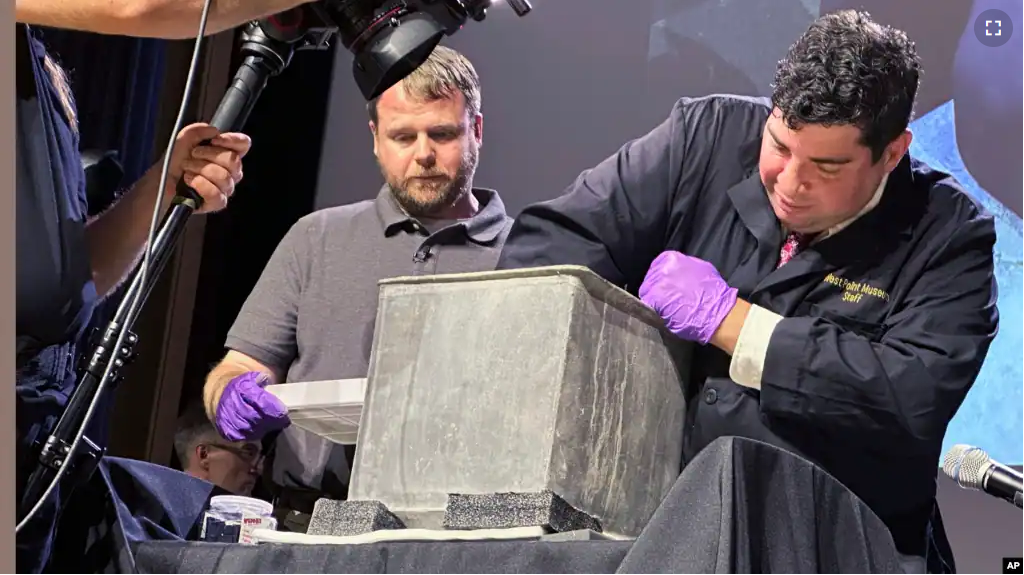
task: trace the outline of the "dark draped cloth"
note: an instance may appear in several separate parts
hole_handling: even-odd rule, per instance
[[[59,521],[53,555],[47,571],[57,573],[135,573],[134,545],[144,541],[182,541],[198,539],[202,517],[211,497],[228,493],[214,485],[176,470],[146,462],[105,456],[89,481],[77,488],[66,504]]]
[[[138,528],[128,540],[139,541],[134,558],[138,572],[147,573],[758,573],[909,573],[916,567],[898,554],[886,526],[860,499],[823,470],[803,458],[773,446],[753,440],[728,437],[712,443],[688,464],[676,483],[636,541],[455,541],[387,542],[347,545],[264,544],[251,546],[165,540],[149,543]],[[120,519],[127,526],[149,525],[151,515],[136,512],[131,520]],[[197,510],[202,497],[195,493],[186,500]],[[185,518],[177,524],[179,531],[189,525]],[[159,514],[159,504],[148,508]]]
[[[903,561],[885,524],[854,494],[817,465],[801,457],[774,446],[750,439],[726,437],[711,443],[689,462],[669,493],[615,572],[619,573],[903,573]]]

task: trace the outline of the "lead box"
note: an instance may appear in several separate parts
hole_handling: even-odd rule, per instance
[[[637,299],[581,266],[556,266],[543,268],[389,279],[380,282],[379,305],[349,500],[380,501],[409,528],[443,529],[449,495],[530,494],[550,492],[597,521],[608,536],[636,537],[647,522],[680,473],[685,407],[683,389],[689,369],[690,346],[665,331],[661,319]],[[480,518],[482,524],[495,525],[495,517]],[[511,517],[505,525],[519,527]]]

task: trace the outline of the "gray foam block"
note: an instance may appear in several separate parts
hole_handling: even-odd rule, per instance
[[[444,528],[449,529],[486,529],[540,526],[559,532],[582,530],[602,531],[600,521],[576,509],[550,490],[528,493],[462,494],[449,494],[444,516]]]
[[[362,534],[385,529],[405,529],[404,523],[379,501],[358,500],[354,501],[335,500],[322,498],[315,503],[307,533],[313,535],[345,536]]]

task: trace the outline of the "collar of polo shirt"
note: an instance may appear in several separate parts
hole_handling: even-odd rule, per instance
[[[505,226],[506,211],[502,201],[495,190],[484,188],[473,188],[472,192],[479,202],[480,209],[475,215],[458,223],[463,226],[469,238],[473,241],[479,243],[489,243],[495,240]],[[378,194],[375,201],[376,208],[386,237],[392,235],[410,222],[419,222],[401,208],[387,185],[383,185]]]

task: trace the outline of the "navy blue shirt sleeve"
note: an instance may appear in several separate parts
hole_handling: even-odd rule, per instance
[[[679,100],[669,117],[647,134],[626,144],[595,167],[582,172],[560,197],[526,207],[515,220],[497,265],[497,269],[506,269],[570,264],[586,266],[610,282],[635,291],[642,281],[651,262],[664,248],[678,190],[697,190],[686,181],[684,161],[690,139],[686,135],[688,108],[687,100]]]
[[[61,102],[59,91],[45,66],[45,48],[34,32],[20,25],[16,28],[17,58],[16,142],[17,146],[16,195],[17,245],[17,329],[19,358],[45,346],[75,340],[88,324],[98,297],[92,279],[85,233],[88,211],[83,168],[78,148],[78,136]]]
[[[948,209],[960,211],[917,252],[928,259],[928,266],[884,324],[884,335],[874,340],[847,330],[822,317],[794,317],[782,319],[771,336],[762,378],[761,411],[767,418],[843,436],[868,452],[899,457],[926,455],[942,442],[948,424],[975,381],[998,327],[997,297],[993,250],[996,237],[993,218],[979,213],[965,202]]]

